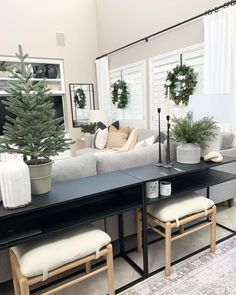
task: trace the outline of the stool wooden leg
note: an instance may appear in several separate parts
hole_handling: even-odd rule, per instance
[[[210,240],[211,245],[210,248],[211,252],[215,252],[216,246],[216,206],[213,206],[213,211],[211,215],[211,221],[212,223],[210,233],[211,231],[211,242]]]
[[[9,251],[10,257],[11,268],[13,281],[14,290],[14,294],[17,295],[21,295],[20,290],[20,288],[17,278],[14,265],[13,254],[11,250]]]
[[[142,216],[141,211],[140,209],[136,209],[136,215],[137,231],[137,250],[138,252],[142,252]]]
[[[170,275],[171,261],[171,223],[169,222],[167,222],[165,226],[165,272],[166,276],[168,276]]]
[[[90,261],[85,263],[85,268],[86,274],[90,273],[91,271],[91,262]]]
[[[181,234],[185,233],[184,232],[184,225],[180,225],[179,232]]]
[[[21,295],[30,295],[28,283],[28,280],[26,278],[22,278],[20,281],[20,289]]]
[[[112,246],[110,243],[107,247],[108,252],[106,257],[107,263],[107,267],[108,267],[107,271],[108,285],[108,294],[111,295],[115,295],[114,280],[114,275],[113,258],[113,253]]]

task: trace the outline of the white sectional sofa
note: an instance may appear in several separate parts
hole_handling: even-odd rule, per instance
[[[81,155],[66,159],[56,161],[53,166],[53,172],[52,179],[53,183],[62,182],[99,174],[106,173],[118,170],[157,163],[158,159],[158,143],[151,146],[137,150],[120,153],[96,153],[96,151],[86,153],[85,149]],[[236,180],[234,180],[226,183],[214,186],[210,189],[211,197],[215,203],[218,203],[236,197]],[[7,257],[9,252],[3,250],[0,254],[0,282],[8,280],[11,278],[9,262]],[[126,236],[136,233],[135,217],[134,212],[129,212],[124,215],[125,228],[124,229]],[[117,221],[117,217],[111,217],[106,222],[106,229],[113,241],[118,238]],[[218,168],[220,170],[232,173],[236,173],[236,163],[232,163]],[[232,147],[221,151],[222,155],[236,157],[236,147]],[[139,139],[142,140],[156,134],[151,129],[150,132],[143,130]],[[171,144],[171,157],[173,161],[175,157],[176,144]],[[165,144],[161,144],[163,161],[164,160],[166,151]],[[105,221],[100,221],[99,226],[104,228]]]

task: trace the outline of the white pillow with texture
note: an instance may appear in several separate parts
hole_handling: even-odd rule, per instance
[[[103,149],[106,147],[108,138],[108,128],[104,128],[106,129],[101,130],[103,129],[98,129],[95,134],[93,146],[94,146],[94,148],[102,150]]]
[[[138,142],[135,146],[135,150],[137,150],[153,145],[153,144],[155,140],[154,136],[152,136],[142,141]]]

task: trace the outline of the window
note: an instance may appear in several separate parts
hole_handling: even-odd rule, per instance
[[[195,94],[199,93],[203,93],[204,57],[204,51],[203,44],[201,43],[194,46],[189,47],[185,48],[159,56],[154,57],[149,59],[149,68],[150,90],[150,129],[157,129],[157,88],[159,84],[162,99],[161,102],[162,113],[161,120],[161,127],[164,131],[166,127],[165,113],[164,90],[164,86],[166,77],[168,71],[172,70],[176,65],[180,64],[180,56],[182,53],[182,62],[187,65],[192,66],[198,74],[198,83],[195,90]],[[183,107],[181,108],[173,104],[171,107],[171,114],[178,116],[184,115],[188,109]]]
[[[138,127],[146,127],[146,109],[147,111],[146,104],[146,65],[145,61],[141,61],[136,63],[125,66],[120,68],[114,69],[110,71],[110,86],[119,79],[123,80],[127,83],[129,94],[129,100],[128,104],[125,109],[116,108],[110,100],[110,106],[109,108],[112,120],[119,120],[122,125],[128,125]]]

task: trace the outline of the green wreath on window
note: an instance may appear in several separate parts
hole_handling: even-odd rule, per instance
[[[127,84],[125,81],[121,80],[117,80],[112,86],[112,103],[118,108],[123,109],[127,106],[128,102],[128,99],[129,93],[127,89]]]
[[[74,100],[75,104],[78,108],[83,109],[85,108],[86,104],[86,96],[83,90],[84,89],[79,88],[75,91]]]
[[[193,94],[194,91],[197,84],[197,73],[195,73],[193,68],[189,66],[183,65],[177,65],[172,71],[168,72],[165,83],[166,92],[167,94],[168,88],[169,86],[170,90],[170,99],[174,101],[177,105],[181,104],[188,105],[189,100],[189,96]]]

